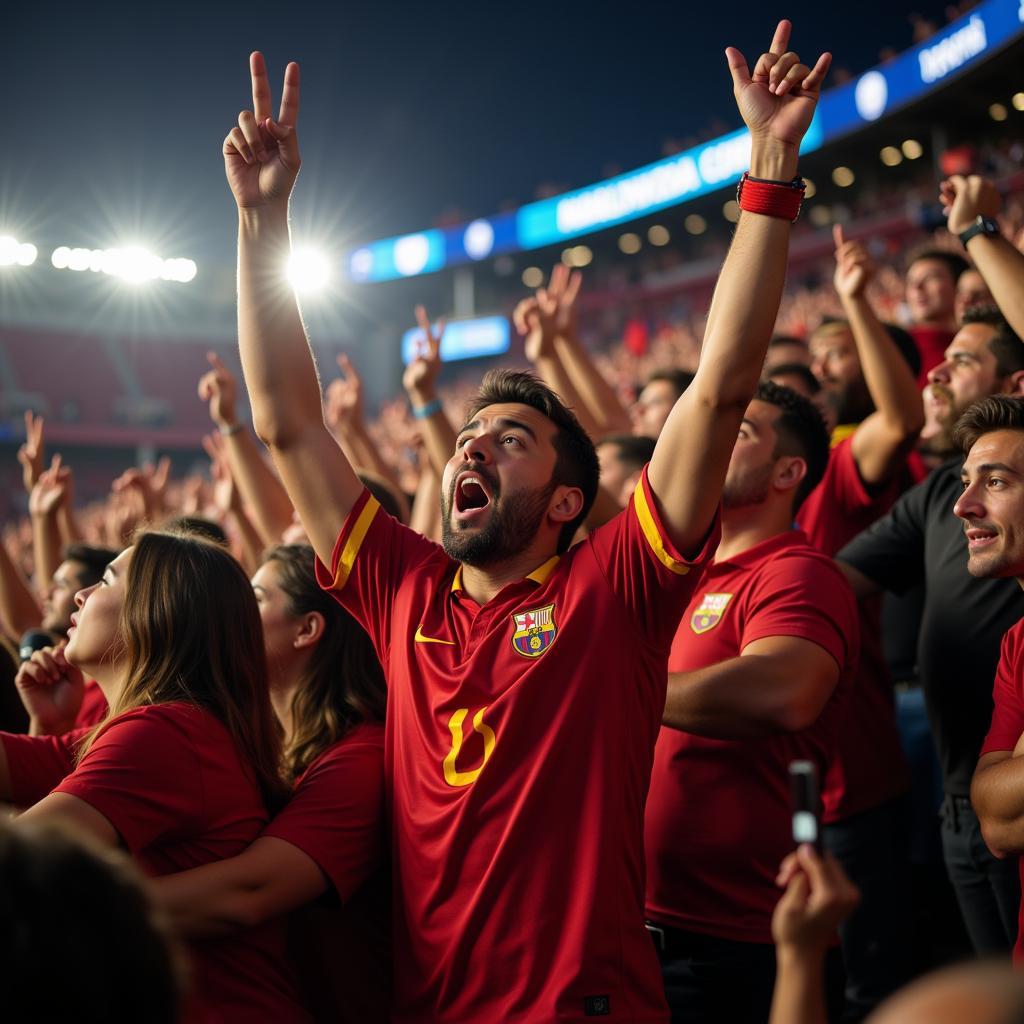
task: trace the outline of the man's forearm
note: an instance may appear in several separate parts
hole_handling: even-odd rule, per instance
[[[614,390],[608,383],[598,369],[589,353],[585,351],[578,338],[561,334],[555,341],[555,350],[569,377],[580,402],[592,421],[593,437],[595,441],[609,434],[630,434],[632,428],[630,417]]]
[[[281,537],[292,521],[292,504],[282,484],[268,465],[247,428],[243,426],[226,437],[225,448],[231,473],[242,499],[252,514],[252,524],[258,531],[263,547],[280,543]]]
[[[1002,314],[1018,336],[1024,336],[1024,254],[1019,251],[1006,239],[1000,236],[977,235],[967,243],[967,251],[989,288]]]
[[[55,514],[32,514],[32,524],[34,562],[36,584],[41,589],[47,587],[60,563],[61,547],[59,530]]]
[[[21,571],[12,560],[5,545],[0,542],[0,626],[9,639],[16,642],[26,630],[38,627],[42,620],[42,611],[27,581]]]

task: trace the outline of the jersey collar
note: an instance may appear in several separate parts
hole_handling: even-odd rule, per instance
[[[525,578],[540,585],[545,584],[560,560],[560,555],[554,555],[549,559],[526,576]],[[452,593],[461,592],[463,588],[462,579],[462,566],[460,562],[453,579],[451,589]]]

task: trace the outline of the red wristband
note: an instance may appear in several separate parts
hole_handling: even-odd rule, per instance
[[[748,172],[744,172],[737,187],[737,202],[741,209],[745,211],[789,220],[794,223],[799,215],[806,187],[803,179],[797,176],[790,182],[771,181],[752,177]]]

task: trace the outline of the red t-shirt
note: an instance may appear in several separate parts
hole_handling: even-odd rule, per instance
[[[981,748],[979,757],[997,751],[1013,751],[1024,731],[1024,619],[1009,629],[1003,638],[1000,658],[995,677],[993,692],[994,709],[990,729]],[[1018,967],[1024,967],[1024,903],[1022,903],[1019,915],[1017,940],[1013,952],[1014,963]],[[1021,880],[1024,885],[1024,858],[1018,858]]]
[[[384,725],[368,723],[358,726],[317,758],[299,778],[291,801],[262,834],[290,842],[316,862],[332,885],[337,898],[319,901],[293,915],[289,944],[306,1002],[318,1018],[341,1024],[385,1024],[390,1018],[391,991],[389,874],[386,856],[384,771],[383,767]]]
[[[80,742],[91,732],[91,728],[80,728],[61,735],[31,736],[20,734],[0,733],[7,760],[12,794],[11,803],[18,807],[27,808],[44,798],[74,769]]]
[[[814,761],[823,777],[855,670],[859,638],[855,597],[833,561],[809,545],[800,531],[789,531],[762,542],[731,559],[709,565],[679,627],[668,666],[671,672],[694,671],[739,656],[746,646],[759,639],[776,636],[802,637],[823,647],[841,667],[840,681],[819,718],[804,731],[739,741],[709,739],[663,727],[658,738],[645,823],[648,918],[665,926],[745,942],[771,943],[770,919],[780,893],[774,882],[782,858],[793,849],[788,764],[796,758]]]
[[[395,1021],[477,1023],[587,1020],[591,1015],[636,1024],[669,1019],[655,951],[643,924],[642,818],[655,739],[664,707],[667,657],[673,633],[698,574],[672,547],[657,514],[645,472],[627,509],[564,554],[548,561],[480,607],[461,588],[461,568],[440,547],[397,523],[364,491],[339,535],[330,572],[318,563],[319,578],[368,630],[390,685],[384,762],[390,797],[395,884]],[[715,532],[697,561],[703,561],[718,539]]]
[[[858,672],[837,738],[836,754],[822,788],[825,822],[832,823],[877,806],[909,789],[909,773],[895,720],[892,684],[882,647],[881,598],[874,598],[859,602],[862,644]],[[852,435],[832,448],[824,477],[800,508],[796,521],[813,545],[830,557],[889,510],[903,488],[911,483],[911,472],[904,474],[905,479],[872,494],[863,483],[852,450]]]
[[[105,724],[81,762],[54,790],[79,798],[107,817],[142,870],[152,876],[174,873],[240,854],[260,833],[268,820],[258,787],[240,760],[230,733],[212,714],[194,705],[172,703],[131,709]],[[285,962],[285,925],[281,919],[222,938],[192,941],[194,994],[188,1018],[206,1022],[307,1020],[295,997]]]
[[[921,368],[918,379],[918,386],[922,389],[928,382],[928,372],[944,361],[946,350],[950,344],[956,332],[945,328],[938,328],[925,325],[912,325],[907,328],[917,347],[921,357]]]

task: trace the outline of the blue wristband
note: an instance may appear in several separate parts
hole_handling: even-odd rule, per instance
[[[413,405],[412,410],[414,418],[419,419],[426,419],[442,411],[442,404],[439,399],[435,399],[422,406],[417,407]]]

